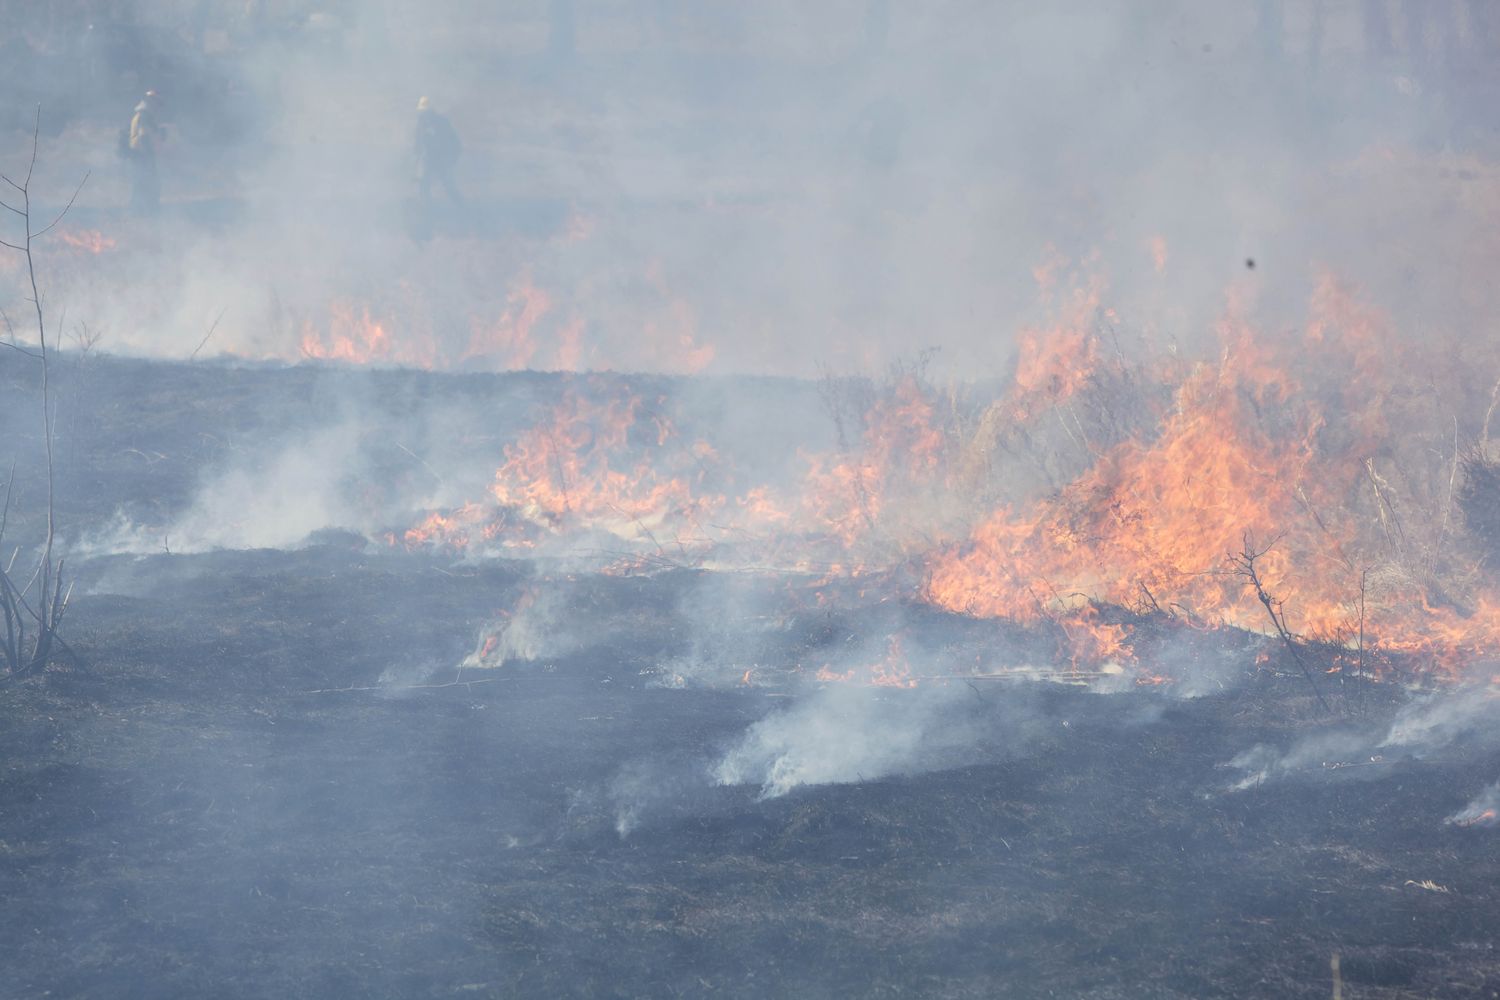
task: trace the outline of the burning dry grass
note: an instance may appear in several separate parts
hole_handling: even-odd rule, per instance
[[[1049,320],[1021,330],[1012,377],[1002,386],[938,384],[920,361],[894,367],[883,380],[825,377],[820,388],[826,422],[774,467],[745,461],[746,437],[699,427],[671,389],[605,376],[577,376],[536,410],[528,428],[493,449],[487,489],[451,496],[388,535],[393,545],[461,550],[470,555],[564,555],[623,574],[686,567],[751,568],[860,580],[933,608],[1052,629],[1067,638],[1062,660],[1081,672],[1112,665],[1143,679],[1171,673],[1139,658],[1134,615],[1160,616],[1188,629],[1269,628],[1265,607],[1230,559],[1252,537],[1264,548],[1257,568],[1291,635],[1341,653],[1339,670],[1360,675],[1402,669],[1448,677],[1483,675],[1500,649],[1500,594],[1494,575],[1500,536],[1500,482],[1488,433],[1500,357],[1472,339],[1431,337],[1421,345],[1330,275],[1318,281],[1298,329],[1266,330],[1247,286],[1231,289],[1210,352],[1178,352],[1108,308],[1104,284],[1054,259],[1037,275],[1052,304]],[[462,345],[447,335],[454,317],[431,307],[414,284],[397,283],[371,306],[341,300],[325,318],[288,309],[282,323],[299,329],[304,356],[360,363],[495,368],[585,365],[576,317],[523,268],[491,323],[468,320]],[[656,273],[656,297],[666,304],[647,346],[669,344],[682,371],[702,367],[691,314]],[[108,239],[80,231],[62,253],[109,253]],[[881,675],[921,674],[896,654]],[[414,328],[403,317],[430,314],[430,328]]]
[[[1253,327],[1233,297],[1220,327],[1218,355],[1199,359],[1126,354],[1094,289],[1066,298],[1054,329],[1025,332],[1014,379],[998,393],[933,385],[919,364],[896,369],[884,382],[826,378],[822,395],[836,438],[831,450],[800,453],[801,471],[780,482],[746,482],[736,461],[680,424],[667,397],[645,398],[603,381],[578,382],[504,452],[488,499],[433,515],[401,537],[405,544],[537,550],[593,537],[643,554],[616,569],[650,570],[653,565],[750,565],[850,577],[902,568],[910,596],[940,609],[1056,627],[1069,638],[1066,658],[1078,669],[1135,661],[1131,623],[1108,606],[1171,617],[1192,628],[1268,628],[1266,606],[1231,560],[1248,537],[1262,540],[1257,576],[1293,636],[1345,650],[1348,669],[1366,673],[1402,668],[1451,678],[1485,671],[1500,647],[1500,591],[1485,564],[1492,551],[1495,476],[1481,431],[1490,398],[1478,379],[1439,384],[1425,353],[1397,338],[1391,324],[1330,277],[1316,288],[1303,330],[1271,336]]]

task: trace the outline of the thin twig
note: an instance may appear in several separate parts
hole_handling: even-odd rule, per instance
[[[51,223],[38,232],[31,234],[31,239],[36,239],[44,235],[59,224],[73,206],[79,193],[91,175],[91,172],[86,172],[67,203]]]
[[[1257,598],[1265,608],[1277,633],[1302,672],[1319,703],[1325,711],[1331,712],[1331,708],[1318,688],[1310,669],[1302,657],[1294,636],[1286,625],[1282,602],[1277,600],[1268,593],[1256,567],[1256,560],[1265,555],[1276,543],[1280,536],[1264,549],[1256,551],[1248,531],[1243,540],[1243,551],[1231,560],[1251,585]]]
[[[8,522],[8,516],[11,503],[15,471],[14,459],[8,472],[4,501],[0,509],[0,540],[3,540]]]
[[[15,341],[15,331],[8,314],[0,308],[0,322],[4,323],[10,341],[0,341],[0,346],[6,347],[33,358],[40,359],[39,355],[18,345]]]
[[[222,307],[204,337],[190,355],[189,360],[193,360],[207,343],[215,331],[227,308],[228,307]]]
[[[0,347],[5,347],[34,359],[40,359],[40,355],[34,352],[28,350],[10,342],[0,341]]]

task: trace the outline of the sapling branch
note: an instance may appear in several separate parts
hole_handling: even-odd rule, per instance
[[[1330,705],[1319,690],[1311,670],[1303,658],[1295,636],[1287,626],[1284,611],[1284,602],[1275,598],[1268,592],[1256,562],[1273,548],[1276,540],[1263,549],[1257,550],[1248,531],[1243,538],[1242,551],[1230,559],[1237,572],[1244,576],[1261,604],[1266,610],[1275,630],[1304,676],[1323,710],[1331,713]]]
[[[0,606],[6,618],[6,643],[3,650],[11,674],[26,674],[44,669],[55,641],[60,645],[57,632],[69,602],[71,587],[65,583],[63,560],[55,558],[56,532],[55,439],[45,312],[37,278],[33,246],[36,240],[58,225],[71,209],[88,178],[87,172],[54,220],[38,231],[32,228],[33,208],[31,187],[39,150],[40,105],[35,113],[30,154],[24,179],[20,182],[2,173],[0,178],[19,194],[19,206],[6,203],[5,207],[20,219],[21,243],[0,240],[3,245],[24,255],[37,327],[38,351],[34,356],[40,363],[42,424],[46,463],[46,522],[39,561],[25,587],[17,589],[10,575],[10,566],[0,573]],[[11,485],[8,481],[4,510],[0,517],[0,533],[8,519]],[[29,646],[26,640],[26,617],[35,620],[35,635]],[[36,607],[32,607],[25,597],[36,586]],[[3,321],[14,339],[8,315]],[[32,353],[8,343],[25,354]]]

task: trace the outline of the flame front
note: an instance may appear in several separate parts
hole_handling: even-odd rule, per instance
[[[1146,613],[1198,628],[1284,629],[1338,650],[1333,667],[1376,671],[1396,656],[1433,675],[1456,677],[1500,651],[1500,590],[1454,535],[1458,445],[1438,455],[1416,360],[1383,320],[1330,277],[1322,279],[1302,331],[1274,338],[1250,325],[1245,296],[1231,289],[1214,357],[1194,361],[1173,355],[1132,362],[1103,338],[1114,316],[1100,306],[1103,284],[1091,280],[1064,297],[1054,323],[1022,331],[1013,381],[992,399],[938,388],[913,369],[843,395],[836,379],[824,386],[837,446],[800,454],[801,475],[777,482],[748,482],[713,443],[683,434],[667,396],[641,396],[602,378],[574,379],[539,421],[506,447],[484,502],[432,513],[403,536],[406,544],[523,546],[603,533],[638,550],[623,570],[724,561],[851,576],[883,570],[882,581],[918,579],[904,594],[938,609],[1044,627],[1058,636],[1060,657],[1077,670],[1129,664],[1143,684],[1168,681],[1162,670],[1135,662],[1135,627]],[[912,676],[896,640],[887,658],[870,670],[824,668],[817,676],[906,686]],[[523,329],[540,301],[521,295],[512,327]],[[378,324],[349,342],[374,351],[382,341]],[[1051,266],[1040,277],[1056,287],[1060,279]]]

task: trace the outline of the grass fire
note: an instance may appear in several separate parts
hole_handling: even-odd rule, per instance
[[[0,919],[3,996],[682,996],[1493,997],[1500,988],[1500,823],[1500,283],[1500,22],[1484,3],[1302,0],[1249,4],[685,3],[679,1],[8,3],[0,157]]]

